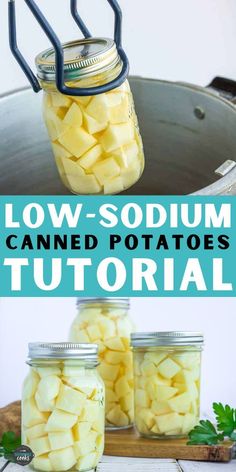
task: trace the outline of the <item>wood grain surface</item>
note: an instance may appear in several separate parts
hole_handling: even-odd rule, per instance
[[[105,449],[105,455],[115,456],[147,458],[167,458],[187,460],[221,462],[228,462],[233,458],[235,446],[230,442],[226,442],[222,445],[218,446],[187,446],[186,441],[187,440],[179,439],[164,440],[140,438],[133,428],[128,430],[109,432],[106,433]]]

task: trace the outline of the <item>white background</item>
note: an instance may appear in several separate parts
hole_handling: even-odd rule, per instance
[[[132,73],[145,76],[165,79],[186,81],[206,85],[216,75],[223,75],[230,78],[236,79],[236,63],[235,59],[236,43],[236,0],[119,0],[124,14],[124,27],[123,42],[130,59]],[[7,0],[0,0],[0,93],[11,89],[18,88],[28,83],[9,52],[7,29]],[[22,0],[16,0],[18,16],[19,45],[32,65],[36,54],[50,45]],[[53,25],[60,38],[63,42],[79,37],[78,29],[69,16],[69,0],[37,0],[37,2]],[[78,0],[79,9],[94,35],[111,36],[113,16],[106,0]]]
[[[208,298],[167,298],[163,299],[159,298],[132,298],[131,303],[131,315],[138,330],[191,330],[204,332],[205,338],[205,348],[203,358],[202,387],[202,411],[208,412],[213,401],[227,402],[235,406],[236,391],[235,372],[235,343],[236,321],[236,299]],[[20,398],[22,381],[27,371],[27,367],[24,363],[27,356],[27,343],[34,341],[67,341],[70,326],[76,314],[75,299],[71,298],[12,298],[0,299],[0,370],[1,374],[0,405],[4,405],[11,401]]]

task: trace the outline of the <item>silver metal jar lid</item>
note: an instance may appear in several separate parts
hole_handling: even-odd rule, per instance
[[[28,347],[29,349],[29,353],[28,355],[30,359],[46,359],[50,358],[59,359],[73,359],[84,360],[97,361],[98,357],[98,345],[94,344],[78,343],[44,343],[39,342],[35,343],[29,343]]]
[[[130,299],[128,298],[123,298],[103,297],[97,298],[95,297],[89,297],[85,298],[77,298],[77,302],[76,303],[77,307],[78,307],[85,304],[118,304],[128,308],[130,305]]]
[[[140,347],[169,346],[192,346],[192,345],[201,347],[204,341],[204,337],[202,333],[198,332],[188,332],[173,331],[169,332],[149,332],[131,333],[131,345],[134,347]]]
[[[120,57],[117,50],[115,42],[111,39],[105,38],[87,38],[66,43],[63,45],[64,57],[64,65],[65,81],[67,82],[91,76],[105,71],[116,66],[120,62]],[[54,49],[50,48],[40,53],[35,60],[37,69],[38,77],[43,80],[48,81],[55,81],[56,76],[55,53]]]

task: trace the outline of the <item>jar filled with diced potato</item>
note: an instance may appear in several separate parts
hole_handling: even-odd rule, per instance
[[[77,300],[78,310],[78,314],[72,325],[70,333],[70,341],[75,342],[93,342],[99,345],[99,363],[98,370],[105,384],[106,390],[105,410],[106,412],[106,429],[122,429],[132,427],[134,420],[133,376],[133,361],[130,343],[130,336],[134,326],[128,314],[129,303],[129,299],[99,298],[91,298],[85,299],[81,298]]]
[[[105,392],[104,384],[97,371],[97,345],[64,343],[60,344],[50,344],[34,343],[29,345],[29,356],[28,363],[30,367],[30,371],[24,382],[22,396],[22,442],[31,448],[35,456],[31,464],[35,470],[46,472],[54,471],[58,472],[72,470],[83,472],[93,470],[97,467],[104,450]]]
[[[181,332],[162,332],[158,333],[132,333],[132,343],[134,354],[134,377],[135,393],[134,397],[135,409],[135,424],[138,431],[142,436],[157,438],[169,438],[184,437],[199,423],[200,409],[200,382],[201,354],[203,346],[203,337],[201,333]]]
[[[58,170],[64,184],[73,194],[116,194],[122,192],[132,186],[139,180],[144,168],[144,158],[142,142],[135,113],[133,99],[129,84],[127,79],[118,87],[106,93],[90,96],[70,96],[62,94],[57,90],[55,82],[55,51],[51,49],[40,54],[36,59],[38,74],[44,93],[44,116]],[[65,65],[64,70],[66,85],[75,88],[89,88],[106,84],[118,77],[122,68],[122,63],[114,41],[102,38],[90,38],[64,44],[63,48]]]

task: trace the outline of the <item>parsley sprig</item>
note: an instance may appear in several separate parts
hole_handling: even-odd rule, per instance
[[[193,430],[189,433],[188,437],[189,437],[188,445],[199,445],[203,444],[208,445],[216,445],[222,442],[226,438],[236,442],[236,409],[232,408],[228,405],[223,406],[222,403],[213,403],[213,410],[215,414],[217,426],[215,427],[213,423],[208,420],[201,420],[199,425],[195,426]]]
[[[7,461],[12,461],[13,457],[12,454],[21,444],[21,440],[20,436],[15,436],[17,435],[13,432],[7,432],[2,435],[2,437],[0,443],[0,457],[4,457]]]

